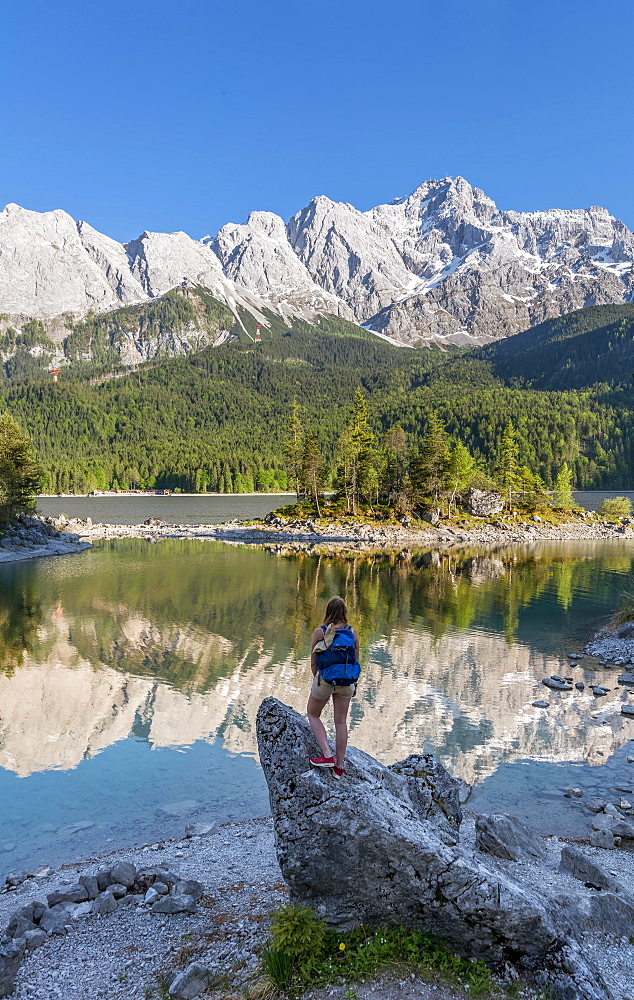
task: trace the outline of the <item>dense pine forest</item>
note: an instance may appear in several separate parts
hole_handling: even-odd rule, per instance
[[[184,491],[243,491],[291,488],[285,450],[294,399],[324,461],[325,481],[334,478],[335,462],[359,386],[368,404],[368,423],[380,441],[389,428],[401,427],[410,449],[422,441],[434,412],[454,443],[464,444],[484,472],[497,468],[505,427],[513,423],[520,462],[553,487],[563,463],[568,463],[576,488],[626,489],[634,483],[634,305],[592,307],[546,323],[524,333],[481,349],[408,349],[395,347],[342,320],[324,319],[315,327],[299,320],[289,328],[277,319],[257,343],[255,321],[246,315],[230,327],[239,340],[217,347],[205,346],[179,358],[155,358],[132,371],[123,371],[112,345],[123,327],[123,318],[99,317],[72,329],[66,350],[76,358],[55,384],[45,369],[6,361],[0,403],[30,435],[44,471],[45,492],[85,492],[102,488],[167,487]],[[171,293],[167,306],[156,303],[153,319],[127,308],[125,322],[149,336],[181,323],[217,330],[228,326],[230,317],[198,294],[196,316]],[[34,328],[27,333],[36,342],[40,332]],[[96,345],[90,365],[85,356]]]

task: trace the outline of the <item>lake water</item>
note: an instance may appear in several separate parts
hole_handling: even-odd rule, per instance
[[[37,511],[45,516],[58,516],[61,512],[70,517],[91,518],[94,523],[129,524],[139,524],[149,517],[158,517],[168,523],[184,524],[219,523],[235,518],[246,519],[262,517],[278,507],[292,502],[294,495],[284,494],[205,495],[205,494],[182,496],[116,496],[112,497],[90,496],[41,497],[38,501]],[[603,499],[619,495],[628,496],[634,505],[634,491],[578,492],[574,494],[577,504],[588,509],[597,509]]]
[[[273,509],[292,502],[295,495],[283,494],[205,495],[205,494],[181,496],[90,496],[42,497],[38,500],[37,511],[44,516],[58,516],[61,512],[70,517],[91,518],[94,523],[125,524],[138,524],[150,517],[157,517],[168,523],[184,524],[219,523],[235,518],[244,519],[263,517]]]
[[[477,785],[471,803],[478,811],[513,811],[544,831],[573,835],[587,830],[589,815],[583,804],[592,793],[618,798],[614,785],[632,783],[634,722],[620,714],[620,704],[634,696],[616,685],[618,670],[606,670],[589,660],[574,670],[575,680],[599,680],[612,690],[599,700],[588,690],[559,694],[545,690],[540,679],[554,673],[569,674],[567,653],[580,650],[590,634],[605,622],[633,577],[634,541],[576,542],[446,554],[437,551],[356,557],[281,556],[265,549],[202,541],[170,540],[151,545],[138,538],[103,542],[77,556],[0,565],[0,872],[81,858],[116,846],[182,835],[186,822],[267,814],[267,789],[256,756],[255,715],[262,698],[272,694],[303,712],[309,679],[309,638],[329,595],[344,593],[361,638],[363,670],[359,693],[351,708],[351,741],[389,764],[419,750],[434,751],[452,772]],[[565,799],[562,791],[572,783],[585,789],[584,799]],[[539,697],[551,702],[548,710],[531,707]]]

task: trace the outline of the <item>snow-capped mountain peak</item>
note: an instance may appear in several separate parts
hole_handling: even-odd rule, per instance
[[[265,304],[287,318],[296,314],[309,319],[325,311],[356,320],[370,330],[403,343],[482,341],[515,333],[545,319],[586,305],[633,300],[634,292],[634,235],[603,207],[525,212],[498,209],[492,198],[460,176],[424,181],[411,194],[365,211],[319,194],[287,222],[269,211],[252,211],[245,223],[224,225],[216,235],[196,241],[185,233],[145,233],[124,246],[59,210],[39,214],[10,204],[0,215],[0,312],[49,320],[65,312],[77,316],[156,296],[184,282],[201,284],[235,309],[240,304],[259,315]]]

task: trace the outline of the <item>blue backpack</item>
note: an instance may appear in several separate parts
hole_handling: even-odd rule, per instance
[[[356,660],[355,637],[351,628],[347,626],[336,631],[332,644],[326,650],[317,652],[319,674],[326,683],[337,686],[348,686],[353,684],[358,680],[360,673],[360,665]],[[325,633],[327,627],[321,626]]]

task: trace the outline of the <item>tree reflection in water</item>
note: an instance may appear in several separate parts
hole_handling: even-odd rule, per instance
[[[254,718],[260,698],[272,693],[303,711],[308,668],[309,638],[330,595],[343,594],[360,635],[364,673],[352,715],[355,743],[390,759],[425,746],[432,747],[469,780],[491,771],[499,760],[542,754],[575,760],[610,751],[619,733],[601,733],[590,721],[592,694],[575,692],[566,700],[557,700],[548,716],[530,708],[542,675],[560,671],[572,637],[583,636],[604,622],[631,572],[632,555],[627,542],[519,546],[485,552],[481,550],[323,553],[273,550],[179,540],[150,545],[141,540],[120,540],[68,559],[0,567],[0,671],[14,676],[2,686],[0,706],[6,761],[23,759],[19,773],[47,766],[74,766],[73,761],[132,733],[156,745],[178,745],[220,737],[228,750],[255,753]],[[60,751],[38,764],[31,741],[26,760],[26,729],[39,726]]]
[[[38,630],[43,621],[42,606],[35,583],[30,575],[21,573],[22,567],[7,567],[7,571],[2,578],[2,589],[0,593],[0,672],[10,677],[19,666],[24,662],[25,656],[34,654]]]

